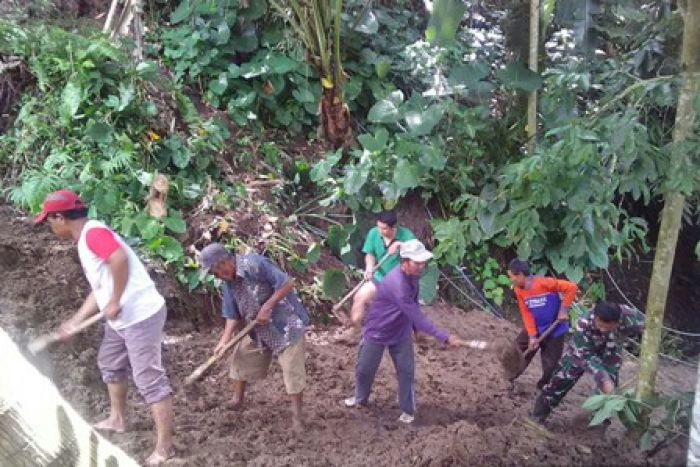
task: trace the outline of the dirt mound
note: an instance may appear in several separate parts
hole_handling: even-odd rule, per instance
[[[202,381],[185,390],[181,382],[207,357],[218,338],[219,329],[195,328],[182,311],[169,317],[163,354],[175,391],[177,457],[167,465],[193,466],[268,465],[422,465],[684,465],[687,442],[678,440],[648,458],[637,449],[617,421],[604,433],[586,428],[586,412],[579,407],[593,389],[592,381],[582,380],[547,423],[548,432],[534,427],[524,421],[534,399],[540,369],[537,360],[516,383],[515,391],[510,393],[494,352],[465,349],[445,349],[431,340],[416,345],[418,417],[413,427],[399,424],[394,371],[387,356],[382,363],[369,407],[347,410],[340,401],[352,393],[356,349],[331,343],[335,327],[315,327],[308,330],[307,363],[309,386],[305,394],[306,431],[297,437],[288,430],[288,405],[279,368],[276,364],[267,382],[251,386],[246,408],[234,412],[229,405],[231,394],[225,365],[219,365]],[[0,324],[22,345],[32,336],[52,328],[79,304],[87,289],[73,247],[55,242],[45,229],[34,229],[13,210],[0,206],[0,273],[4,277],[0,295]],[[108,400],[94,361],[100,332],[95,328],[66,345],[53,347],[37,365],[49,372],[62,393],[88,421],[100,418],[108,409]],[[465,312],[449,306],[428,307],[427,314],[440,325],[467,338],[495,342],[500,338],[514,338],[518,330],[511,324],[478,312]],[[129,400],[131,433],[110,435],[111,440],[137,458],[143,458],[152,446],[152,422],[148,411],[133,390]],[[694,371],[666,366],[660,370],[659,386],[670,392],[692,389],[695,381]],[[621,381],[630,381],[636,368],[634,362],[624,362]],[[189,297],[183,295],[176,303],[188,304]]]

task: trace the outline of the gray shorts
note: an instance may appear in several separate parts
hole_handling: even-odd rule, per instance
[[[161,338],[167,312],[165,306],[161,310],[147,319],[120,330],[115,330],[108,324],[104,323],[104,336],[98,352],[97,361],[104,382],[108,384],[125,382],[128,377],[129,368],[131,368],[133,381],[146,403],[151,404],[158,402],[170,396],[172,392],[170,385],[161,361]]]

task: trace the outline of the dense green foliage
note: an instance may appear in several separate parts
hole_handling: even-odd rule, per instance
[[[436,257],[443,266],[468,264],[491,301],[502,302],[505,280],[490,253],[495,247],[534,261],[538,267],[580,281],[588,271],[609,266],[610,256],[620,259],[645,247],[648,226],[639,209],[654,203],[670,187],[684,191],[694,205],[700,173],[667,165],[677,92],[679,13],[635,0],[595,2],[598,14],[579,16],[571,2],[546,2],[543,73],[535,75],[503,48],[514,41],[499,34],[499,15],[449,0],[434,2],[435,15],[413,10],[415,2],[399,1],[389,6],[357,0],[343,1],[340,27],[343,97],[355,121],[356,146],[345,150],[292,158],[270,140],[247,144],[272,127],[293,135],[314,135],[324,83],[309,45],[280,14],[285,1],[183,0],[164,7],[162,2],[151,4],[148,15],[152,22],[147,39],[148,61],[132,66],[127,45],[114,44],[100,34],[67,32],[61,28],[0,23],[0,53],[22,57],[37,82],[31,93],[24,94],[12,131],[0,138],[0,162],[12,201],[36,211],[47,192],[63,185],[77,188],[92,203],[94,214],[113,223],[124,236],[140,240],[148,252],[178,266],[181,279],[194,287],[199,282],[181,243],[187,210],[201,200],[210,180],[219,187],[219,202],[226,207],[245,197],[245,189],[225,185],[218,158],[225,154],[235,168],[281,179],[268,206],[256,208],[309,235],[325,238],[325,244],[347,263],[354,263],[359,225],[342,226],[327,213],[347,207],[355,216],[395,205],[408,194],[417,193],[432,207]],[[272,235],[267,243],[301,272],[317,261],[318,243]],[[147,215],[144,202],[155,171],[169,175],[169,217],[159,221]],[[540,90],[539,142],[531,155],[524,151],[523,95],[531,90]],[[228,116],[232,126],[254,132],[230,138],[227,124],[200,116],[198,110]],[[564,26],[585,37],[573,47]],[[686,149],[697,158],[698,140],[691,140]],[[697,214],[689,207],[688,221]]]
[[[48,192],[67,186],[78,190],[90,203],[91,215],[107,220],[126,237],[140,236],[147,251],[169,262],[184,265],[184,252],[177,235],[185,233],[186,225],[178,208],[193,204],[201,195],[203,183],[214,168],[210,161],[222,148],[229,131],[214,120],[201,120],[188,98],[174,87],[162,89],[155,85],[159,72],[154,63],[131,64],[125,53],[101,36],[86,37],[55,28],[23,28],[7,23],[0,23],[0,38],[2,49],[25,59],[37,81],[36,91],[24,97],[12,131],[0,138],[0,161],[7,174],[17,174],[16,185],[10,189],[10,200],[36,212]],[[162,220],[153,219],[144,210],[144,202],[156,169],[170,175],[170,213]],[[165,135],[171,122],[162,119],[176,116],[183,121],[178,131]],[[181,109],[157,108],[173,95]]]

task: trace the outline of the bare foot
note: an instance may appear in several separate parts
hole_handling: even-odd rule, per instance
[[[173,457],[174,453],[172,447],[166,449],[162,449],[156,448],[152,454],[145,460],[145,465],[150,467],[153,466],[158,466],[162,464],[172,457]]]
[[[119,433],[124,433],[126,430],[126,426],[124,420],[116,417],[110,416],[110,417],[93,425],[93,429],[104,431],[109,431]]]

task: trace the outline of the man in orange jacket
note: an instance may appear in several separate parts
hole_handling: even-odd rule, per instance
[[[536,353],[537,349],[541,350],[542,375],[537,384],[538,389],[542,389],[550,380],[562,353],[569,327],[568,320],[568,311],[574,300],[578,289],[574,283],[568,281],[531,275],[528,263],[515,258],[508,265],[508,275],[517,299],[524,327],[523,331],[517,336],[516,343],[521,351],[531,350],[521,371],[511,379],[512,383],[529,364]],[[557,321],[561,322],[554,330],[547,339],[541,341],[540,337],[551,325]]]

